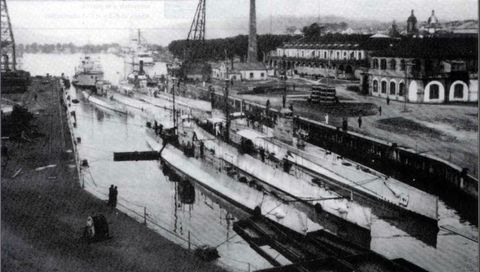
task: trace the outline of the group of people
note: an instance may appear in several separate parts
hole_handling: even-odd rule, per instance
[[[114,208],[115,208],[117,204],[117,200],[118,192],[117,186],[111,185],[109,189],[109,196],[108,205]]]

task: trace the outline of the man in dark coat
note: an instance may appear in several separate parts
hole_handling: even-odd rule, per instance
[[[116,185],[113,190],[112,199],[112,204],[114,208],[115,208],[117,204],[118,190]]]

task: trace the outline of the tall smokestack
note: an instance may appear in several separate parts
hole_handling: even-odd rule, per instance
[[[248,52],[248,60],[246,60],[250,63],[255,62],[257,62],[257,46],[256,25],[256,15],[255,0],[250,0],[250,8],[249,27],[249,31]]]

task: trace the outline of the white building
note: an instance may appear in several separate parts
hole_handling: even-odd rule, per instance
[[[259,62],[253,63],[229,62],[231,63],[223,62],[212,68],[212,78],[217,79],[242,80],[266,80],[268,76],[268,71],[265,65]]]
[[[375,96],[414,103],[478,102],[478,57],[477,50],[478,38],[474,36],[460,37],[451,37],[412,38],[404,40],[395,46],[372,54],[370,68],[368,72],[368,93]]]

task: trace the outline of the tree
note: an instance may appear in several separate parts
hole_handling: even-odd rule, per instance
[[[38,46],[39,45],[35,42],[31,45],[30,49],[31,47],[31,53],[37,53],[39,49]]]
[[[317,23],[314,23],[309,26],[307,26],[303,27],[302,31],[307,40],[314,39],[320,37],[321,33],[322,33],[323,27],[319,26]]]
[[[297,29],[297,27],[295,26],[290,26],[286,28],[286,33],[290,35],[293,35]]]
[[[247,53],[248,41],[248,35],[237,35],[239,36],[217,39],[205,40],[204,46],[192,46],[191,48],[195,51],[194,53],[206,60],[220,60],[231,59],[237,56],[244,60]],[[277,35],[268,34],[264,35],[258,35],[257,42],[258,40],[258,59],[262,59],[263,55],[276,48],[285,42],[287,42],[298,38],[299,37],[288,35]],[[187,45],[186,40],[174,40],[168,46],[168,50],[176,57],[182,59],[187,49]]]

